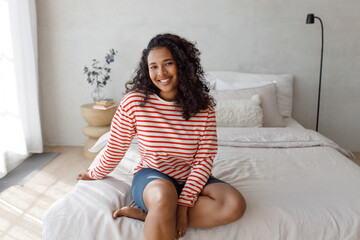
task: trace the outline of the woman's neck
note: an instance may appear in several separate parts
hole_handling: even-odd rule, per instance
[[[166,101],[174,101],[177,93],[177,91],[175,92],[160,92],[159,95],[160,98]]]

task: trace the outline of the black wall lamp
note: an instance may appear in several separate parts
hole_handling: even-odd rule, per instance
[[[311,13],[309,15],[308,13],[306,20],[306,24],[314,24],[316,18],[317,19],[320,21],[321,29],[321,52],[320,69],[319,82],[318,93],[318,97],[317,114],[316,127],[316,131],[318,131],[319,118],[320,102],[321,87],[322,73],[323,54],[324,38],[324,33],[322,20],[318,17]]]

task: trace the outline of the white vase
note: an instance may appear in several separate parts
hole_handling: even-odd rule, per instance
[[[101,87],[97,85],[92,92],[91,95],[93,99],[94,103],[100,101],[104,99],[104,92]]]

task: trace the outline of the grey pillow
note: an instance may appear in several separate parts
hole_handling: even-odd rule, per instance
[[[226,90],[218,90],[212,91],[212,95],[217,99],[222,100],[248,99],[257,94],[261,97],[261,106],[263,110],[263,127],[285,127],[285,124],[280,113],[280,112],[277,100],[277,87],[275,83],[264,86],[246,89]]]

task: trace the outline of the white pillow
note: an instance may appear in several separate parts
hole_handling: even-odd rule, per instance
[[[268,85],[274,83],[276,84],[276,81],[270,82],[272,81],[264,82],[226,82],[219,79],[218,80],[216,83],[216,90],[222,90],[239,89],[243,89],[259,87]]]
[[[261,127],[263,122],[263,112],[260,106],[261,102],[259,95],[255,95],[249,99],[227,100],[217,100],[215,108],[217,125],[219,127]]]
[[[93,152],[94,153],[98,152],[104,148],[106,146],[108,138],[109,138],[110,132],[110,131],[106,133],[101,136],[94,145],[95,146],[92,146],[89,150],[89,152]]]
[[[218,78],[215,77],[210,74],[206,73],[205,74],[205,79],[208,84],[208,86],[210,90],[215,90],[216,86],[216,82],[218,81]]]
[[[244,73],[232,71],[208,71],[205,75],[207,81],[211,82],[211,85],[217,90],[228,90],[250,88],[264,86],[270,83],[276,82],[277,88],[277,100],[281,116],[286,117],[291,117],[292,112],[293,86],[293,76],[289,74],[262,74]]]
[[[95,158],[91,164],[88,168],[88,170],[90,170],[94,168],[99,164],[100,158],[105,150],[105,148],[102,148],[100,152],[97,154]]]
[[[263,127],[285,127],[282,117],[280,113],[279,108],[277,101],[277,88],[275,83],[273,83],[268,85],[260,87],[243,89],[227,90],[215,90],[210,93],[215,97],[215,100],[231,100],[244,99],[248,99],[257,94],[261,97],[261,107],[263,111]]]

